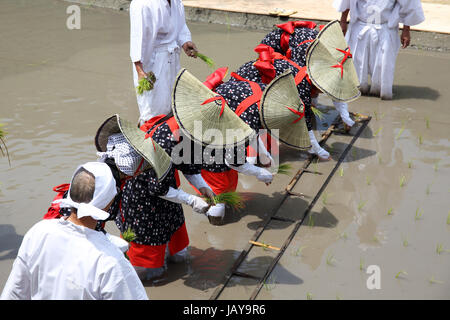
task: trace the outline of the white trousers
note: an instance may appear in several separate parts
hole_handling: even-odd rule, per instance
[[[152,71],[156,77],[156,81],[153,90],[149,91],[145,91],[141,96],[137,94],[137,102],[140,114],[140,124],[160,114],[167,114],[171,112],[172,90],[175,79],[180,69],[180,51],[179,47],[160,46],[155,49],[152,55],[151,63],[143,66],[145,72]],[[134,87],[138,87],[138,75],[133,64]]]
[[[352,23],[346,36],[346,39],[352,52],[353,60],[361,85],[361,93],[369,93],[368,75],[371,77],[370,94],[376,95],[388,99],[392,99],[392,90],[396,60],[400,46],[400,39],[398,33],[398,27],[389,29],[387,24],[380,25],[364,23],[360,21]]]

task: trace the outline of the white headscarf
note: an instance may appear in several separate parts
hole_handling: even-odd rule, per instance
[[[77,217],[80,218],[87,216],[89,216],[97,220],[105,220],[109,217],[109,213],[102,210],[113,200],[117,193],[116,184],[115,180],[112,174],[111,170],[107,164],[99,162],[88,162],[78,167],[74,174],[77,173],[80,168],[83,168],[93,174],[95,178],[95,188],[93,198],[89,203],[78,203],[73,201],[70,197],[70,188],[69,190],[67,198],[54,201],[53,203],[60,203],[60,207],[72,207],[77,209]],[[74,176],[72,176],[71,185],[73,181]]]
[[[98,161],[104,162],[108,158],[113,158],[118,169],[125,174],[129,176],[134,176],[140,164],[141,164],[142,158],[139,154],[128,142],[122,133],[116,133],[108,137],[107,148],[106,152],[96,152],[99,157]]]

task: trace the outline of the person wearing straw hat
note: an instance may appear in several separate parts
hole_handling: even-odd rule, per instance
[[[201,147],[201,154],[195,154],[201,157],[202,168],[201,175],[216,195],[236,190],[238,179],[238,172],[254,176],[259,180],[267,184],[272,181],[273,175],[267,170],[246,162],[246,146],[257,137],[257,133],[244,122],[228,107],[224,98],[211,90],[186,70],[182,69],[178,75],[175,83],[173,92],[172,107],[173,113],[182,133],[191,141]],[[225,204],[216,204],[209,209],[207,214],[211,224],[222,224],[225,213]]]
[[[1,299],[40,300],[56,299],[61,300],[78,300],[125,299],[129,300],[148,299],[146,292],[135,271],[122,252],[101,232],[95,230],[98,221],[107,219],[109,215],[107,211],[114,199],[117,193],[115,180],[108,165],[98,162],[88,162],[78,167],[72,178],[67,199],[58,200],[61,206],[70,208],[71,212],[69,217],[43,220],[34,225],[25,235],[10,275],[2,292]]]
[[[348,43],[353,52],[354,62],[361,85],[362,94],[378,95],[381,99],[390,100],[393,96],[392,90],[396,60],[400,47],[404,49],[409,46],[411,38],[410,33],[410,26],[419,24],[425,20],[424,14],[420,0],[368,0],[364,1],[348,0],[334,0],[333,5],[338,12],[342,12],[340,23],[342,30],[345,34]],[[399,38],[399,23],[403,23],[403,30]],[[347,20],[349,12],[351,16],[350,22],[347,27]],[[369,86],[369,74],[371,81]]]
[[[181,0],[133,0],[130,5],[130,56],[133,63],[133,71],[134,87],[138,86],[139,80],[147,77],[150,70],[155,75],[156,80],[152,91],[144,91],[142,95],[137,94],[137,101],[140,113],[140,124],[160,114],[166,114],[170,112],[170,99],[173,82],[180,68],[180,48],[183,48],[187,56],[196,58],[197,49],[191,38],[191,34],[186,24],[183,4]]]
[[[121,182],[121,192],[112,205],[109,211],[121,233],[130,230],[135,234],[135,240],[131,241],[127,255],[142,281],[164,275],[166,257],[175,262],[182,261],[186,258],[189,241],[183,211],[181,204],[190,205],[196,213],[205,213],[209,206],[202,198],[184,192],[179,186],[175,170],[170,158],[161,146],[141,130],[127,121],[116,115],[107,119],[98,129],[95,141],[101,161],[112,161],[126,176]],[[129,167],[129,163],[139,163],[152,168],[137,174],[138,166]],[[127,143],[137,153],[133,156],[124,150],[129,150]],[[119,141],[124,137],[126,141]]]
[[[306,66],[306,53],[309,46],[316,38],[318,34],[315,23],[308,21],[291,21],[276,26],[279,27],[266,35],[261,42],[263,44],[269,45],[276,51],[286,56],[286,57],[302,67]],[[348,103],[332,99],[333,105],[339,113],[344,124],[345,131],[349,131],[355,122],[350,116],[348,110]],[[318,104],[318,93],[313,86],[311,94],[312,100],[311,102],[312,106],[317,108]],[[323,24],[320,28],[324,28]]]

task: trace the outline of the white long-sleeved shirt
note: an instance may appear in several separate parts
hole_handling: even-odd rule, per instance
[[[389,28],[397,28],[399,23],[409,26],[416,25],[424,21],[425,18],[420,0],[334,0],[333,5],[337,11],[342,12],[350,8],[351,23],[358,21],[365,23],[380,24],[388,24]]]
[[[103,299],[122,300],[143,300],[148,299],[146,292],[134,269],[124,255],[103,233],[77,225],[62,219],[43,220],[34,225],[25,235],[10,275],[2,292],[1,299],[38,300],[98,300]]]
[[[184,7],[181,0],[171,0],[171,5],[165,0],[133,0],[130,5],[130,54],[132,62],[141,61],[144,66],[152,64],[152,55],[155,49],[162,45],[166,45],[170,47],[180,47],[186,42],[191,40],[191,34],[186,24],[185,20]]]

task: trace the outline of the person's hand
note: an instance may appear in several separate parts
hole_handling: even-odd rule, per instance
[[[401,36],[401,41],[402,47],[403,49],[407,48],[410,44],[411,37],[410,34],[410,27],[408,26],[404,26]]]
[[[263,182],[267,185],[268,185],[272,182],[273,178],[272,172],[271,174],[268,170],[267,170],[263,168],[258,168],[258,172],[257,176],[256,176],[259,181]]]
[[[193,209],[194,212],[203,214],[207,212],[210,207],[211,206],[200,197],[192,195],[190,199],[190,203],[189,204]]]
[[[141,72],[138,72],[138,80],[140,80],[146,78],[147,78],[147,74],[143,71],[139,71]]]
[[[190,41],[186,41],[188,42],[184,43],[182,47],[187,56],[195,58],[196,58],[198,57],[194,54],[198,52],[196,45],[192,42]]]
[[[210,199],[214,204],[214,198],[215,194],[214,193],[211,189],[204,187],[203,187],[199,189],[200,193],[204,196]]]

